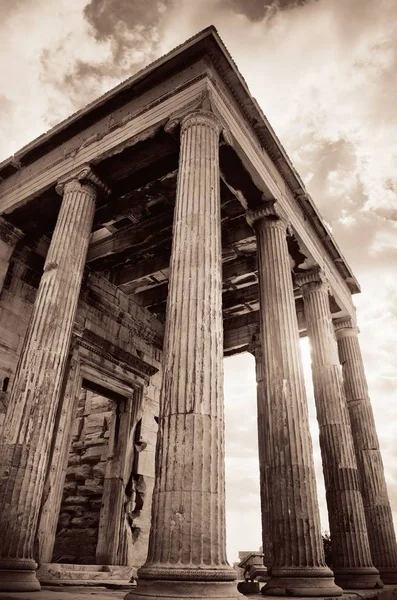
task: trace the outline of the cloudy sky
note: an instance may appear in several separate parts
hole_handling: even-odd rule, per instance
[[[108,89],[211,23],[215,25],[251,89],[287,150],[361,284],[363,293],[355,298],[361,332],[361,340],[392,505],[397,518],[397,272],[397,0],[155,0],[0,0],[0,161]],[[261,544],[256,431],[256,402],[254,362],[250,355],[225,360],[225,392],[227,427],[227,499],[229,560],[235,560],[239,549],[255,549]],[[321,471],[311,389],[308,385],[316,466],[321,479]],[[327,528],[324,494],[320,484],[319,492],[323,529]],[[310,383],[309,347],[303,343],[306,375]]]

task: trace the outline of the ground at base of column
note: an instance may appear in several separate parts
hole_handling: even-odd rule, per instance
[[[386,568],[382,569],[382,567],[378,567],[378,569],[380,573],[380,577],[384,584],[391,585],[397,584],[397,565],[396,567],[390,568]]]
[[[215,600],[243,600],[244,597],[237,590],[237,582],[225,582],[175,581],[153,581],[140,579],[138,583],[137,587],[125,596],[125,600],[154,600],[163,598],[169,600],[206,600],[207,598]]]
[[[341,596],[343,592],[342,588],[335,584],[333,576],[327,577],[322,576],[316,577],[317,576],[308,577],[302,576],[298,577],[277,575],[270,578],[270,579],[262,589],[261,593],[266,596],[314,597],[324,598]]]
[[[41,587],[34,570],[6,570],[0,569],[0,599],[3,597],[1,592],[9,592],[40,591]]]
[[[364,567],[360,568],[356,568],[334,569],[335,583],[345,589],[378,589],[383,588],[383,582],[378,570],[374,567]]]

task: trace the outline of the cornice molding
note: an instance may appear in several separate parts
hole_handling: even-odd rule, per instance
[[[131,354],[100,336],[89,330],[83,330],[81,337],[78,334],[75,339],[76,346],[81,346],[109,361],[140,376],[144,377],[146,380],[158,372],[157,368],[134,355]]]

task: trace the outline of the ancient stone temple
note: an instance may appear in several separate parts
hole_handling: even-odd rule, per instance
[[[39,590],[40,582],[139,581],[127,598],[238,598],[234,572],[226,557],[225,528],[223,380],[223,357],[249,350],[256,358],[263,550],[270,577],[264,594],[331,597],[342,595],[342,588],[372,588],[397,581],[397,548],[377,436],[362,361],[352,295],[360,291],[357,282],[268,121],[253,98],[214,28],[205,30],[49,131],[0,165],[0,401],[0,591]],[[311,342],[313,378],[334,559],[331,571],[324,559],[299,338],[308,334]]]

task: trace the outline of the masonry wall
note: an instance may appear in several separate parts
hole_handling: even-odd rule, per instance
[[[140,436],[146,448],[140,453],[135,465],[136,475],[142,478],[136,485],[139,494],[134,493],[131,498],[129,519],[131,532],[127,561],[138,568],[146,559],[151,513],[151,500],[154,483],[154,459],[157,430],[158,407],[161,382],[161,350],[163,327],[149,312],[137,305],[122,292],[99,275],[87,272],[83,285],[73,335],[90,337],[92,344],[101,346],[97,353],[104,352],[116,363],[131,369],[140,368],[139,364],[151,365],[156,373],[137,375],[137,381],[144,381],[140,430]],[[93,402],[80,405],[78,415],[73,433],[74,454],[70,456],[54,558],[59,561],[96,562],[93,558],[98,516],[102,475],[105,463],[106,429],[110,423],[110,405],[97,399],[97,406]],[[40,280],[43,260],[26,247],[13,254],[0,297],[0,430],[2,425],[18,361],[20,355]],[[66,553],[65,549],[67,537],[64,532],[64,543],[60,542],[59,531],[73,528],[75,539],[87,532],[92,536],[91,542],[85,541],[85,549]],[[79,502],[71,503],[71,493],[78,492]],[[82,443],[86,457],[76,451]],[[103,454],[94,456],[101,444]],[[92,462],[86,460],[92,452]],[[102,444],[97,443],[102,435]]]
[[[114,401],[83,388],[82,387],[76,416],[74,421],[66,475],[53,555],[53,562],[81,564],[96,564],[96,549],[98,537],[98,528],[102,501],[104,477],[109,451],[109,439],[115,414]]]
[[[0,429],[1,429],[18,360],[28,325],[36,295],[40,277],[39,273],[26,264],[27,250],[16,253],[11,261],[0,296]]]

